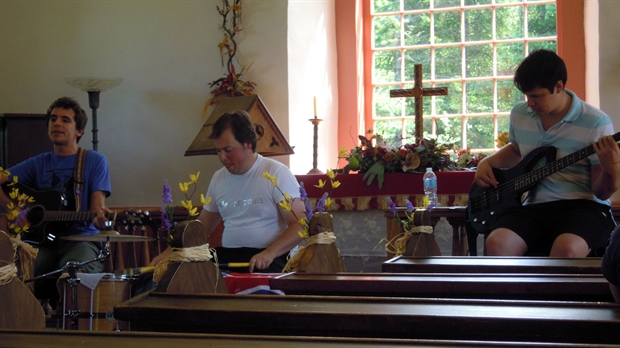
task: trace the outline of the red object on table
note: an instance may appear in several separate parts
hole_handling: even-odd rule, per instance
[[[252,288],[262,285],[269,286],[269,280],[283,274],[279,273],[242,273],[232,272],[224,275],[224,280],[225,280],[230,294],[234,294]]]

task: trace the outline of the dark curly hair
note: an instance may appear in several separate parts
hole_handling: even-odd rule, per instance
[[[48,109],[46,113],[46,121],[49,125],[50,116],[54,108],[70,109],[74,111],[75,116],[74,118],[76,125],[76,130],[84,130],[87,124],[88,118],[85,112],[77,101],[72,98],[68,97],[61,97],[53,102]],[[77,139],[78,144],[81,136],[80,135]]]
[[[536,88],[547,88],[552,94],[558,81],[562,81],[565,88],[567,80],[567,70],[564,61],[555,52],[548,50],[540,49],[532,52],[523,60],[517,69],[514,76],[514,84],[522,93],[526,93]]]
[[[231,129],[236,140],[241,144],[250,143],[252,144],[252,150],[256,153],[257,135],[253,124],[248,113],[242,110],[238,110],[231,113],[225,113],[217,120],[213,126],[212,133],[210,136],[211,139],[216,139],[220,137],[225,130],[229,128]]]

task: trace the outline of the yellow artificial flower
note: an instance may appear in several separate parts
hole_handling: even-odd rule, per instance
[[[201,204],[204,205],[209,204],[211,201],[212,200],[211,197],[209,197],[205,199],[204,193],[203,195],[202,193],[200,197],[201,201]]]
[[[346,157],[347,147],[343,147],[339,150],[338,157],[339,158],[344,158]]]
[[[339,187],[341,183],[340,181],[333,181],[332,184],[332,188],[334,188],[334,189]]]
[[[8,210],[12,210],[16,209],[16,207],[14,203],[15,202],[9,202],[7,205]]]
[[[181,202],[182,206],[188,210],[190,216],[194,216],[198,215],[197,208],[198,207],[193,207],[192,201],[190,200],[187,201],[183,200]]]
[[[274,187],[278,185],[278,183],[277,176],[273,175],[270,175],[266,170],[263,174],[264,177],[269,180]]]
[[[290,202],[286,200],[284,200],[278,203],[285,211],[290,212],[292,211],[292,207]]]
[[[18,216],[20,212],[21,211],[17,209],[13,209],[7,213],[7,219],[10,220],[15,220]]]
[[[291,196],[286,192],[283,193],[285,200],[290,202],[291,200]]]
[[[0,166],[0,176],[8,176],[6,177],[10,176],[10,172],[9,171],[4,169]]]
[[[333,170],[332,171],[331,169],[327,171],[326,175],[332,180],[335,178],[336,174]]]
[[[195,174],[190,174],[190,183],[188,184],[196,183],[200,174],[200,171],[199,171],[194,175]]]
[[[187,192],[189,189],[189,184],[191,183],[184,182],[180,182],[179,185],[180,189],[183,193],[187,193]]]
[[[331,198],[327,197],[325,200],[325,206],[326,210],[330,208],[328,207],[330,207],[332,202]]]
[[[9,183],[7,183],[7,186],[12,186],[18,183],[18,178],[17,176],[13,176],[13,181]]]
[[[15,200],[16,200],[19,195],[19,192],[17,188],[13,188],[11,192],[9,194],[10,199]]]
[[[497,139],[495,139],[498,148],[501,148],[509,143],[509,132],[503,132],[499,134]]]
[[[318,185],[313,185],[318,188],[323,189],[324,185],[325,187],[326,181],[324,181],[320,179],[319,178],[319,182]]]
[[[425,195],[423,198],[423,202],[422,204],[424,208],[428,207],[428,206],[430,203],[428,196]]]

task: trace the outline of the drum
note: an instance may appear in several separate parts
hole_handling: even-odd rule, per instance
[[[81,282],[77,288],[77,309],[81,311],[78,317],[78,330],[108,331],[119,330],[125,331],[129,330],[129,323],[115,320],[113,316],[113,310],[115,305],[127,300],[131,297],[131,284],[132,278],[118,277],[106,275],[99,281],[96,287],[92,290],[86,286]],[[69,282],[70,278],[64,278],[61,295],[64,299],[62,304],[63,308],[63,329],[72,329],[72,319],[67,312],[73,309],[72,298],[72,288]]]

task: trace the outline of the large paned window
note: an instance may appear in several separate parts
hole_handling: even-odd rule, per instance
[[[448,96],[423,97],[424,137],[438,138],[440,142],[452,142],[462,148],[468,148],[474,151],[493,151],[498,133],[508,130],[508,116],[513,104],[525,98],[513,85],[512,76],[520,61],[532,50],[543,48],[557,51],[556,14],[556,0],[370,0],[371,34],[368,38],[372,53],[372,119],[374,132],[395,145],[414,141],[414,98],[390,98],[390,89],[413,88],[414,64],[423,64],[423,87],[448,87]]]

